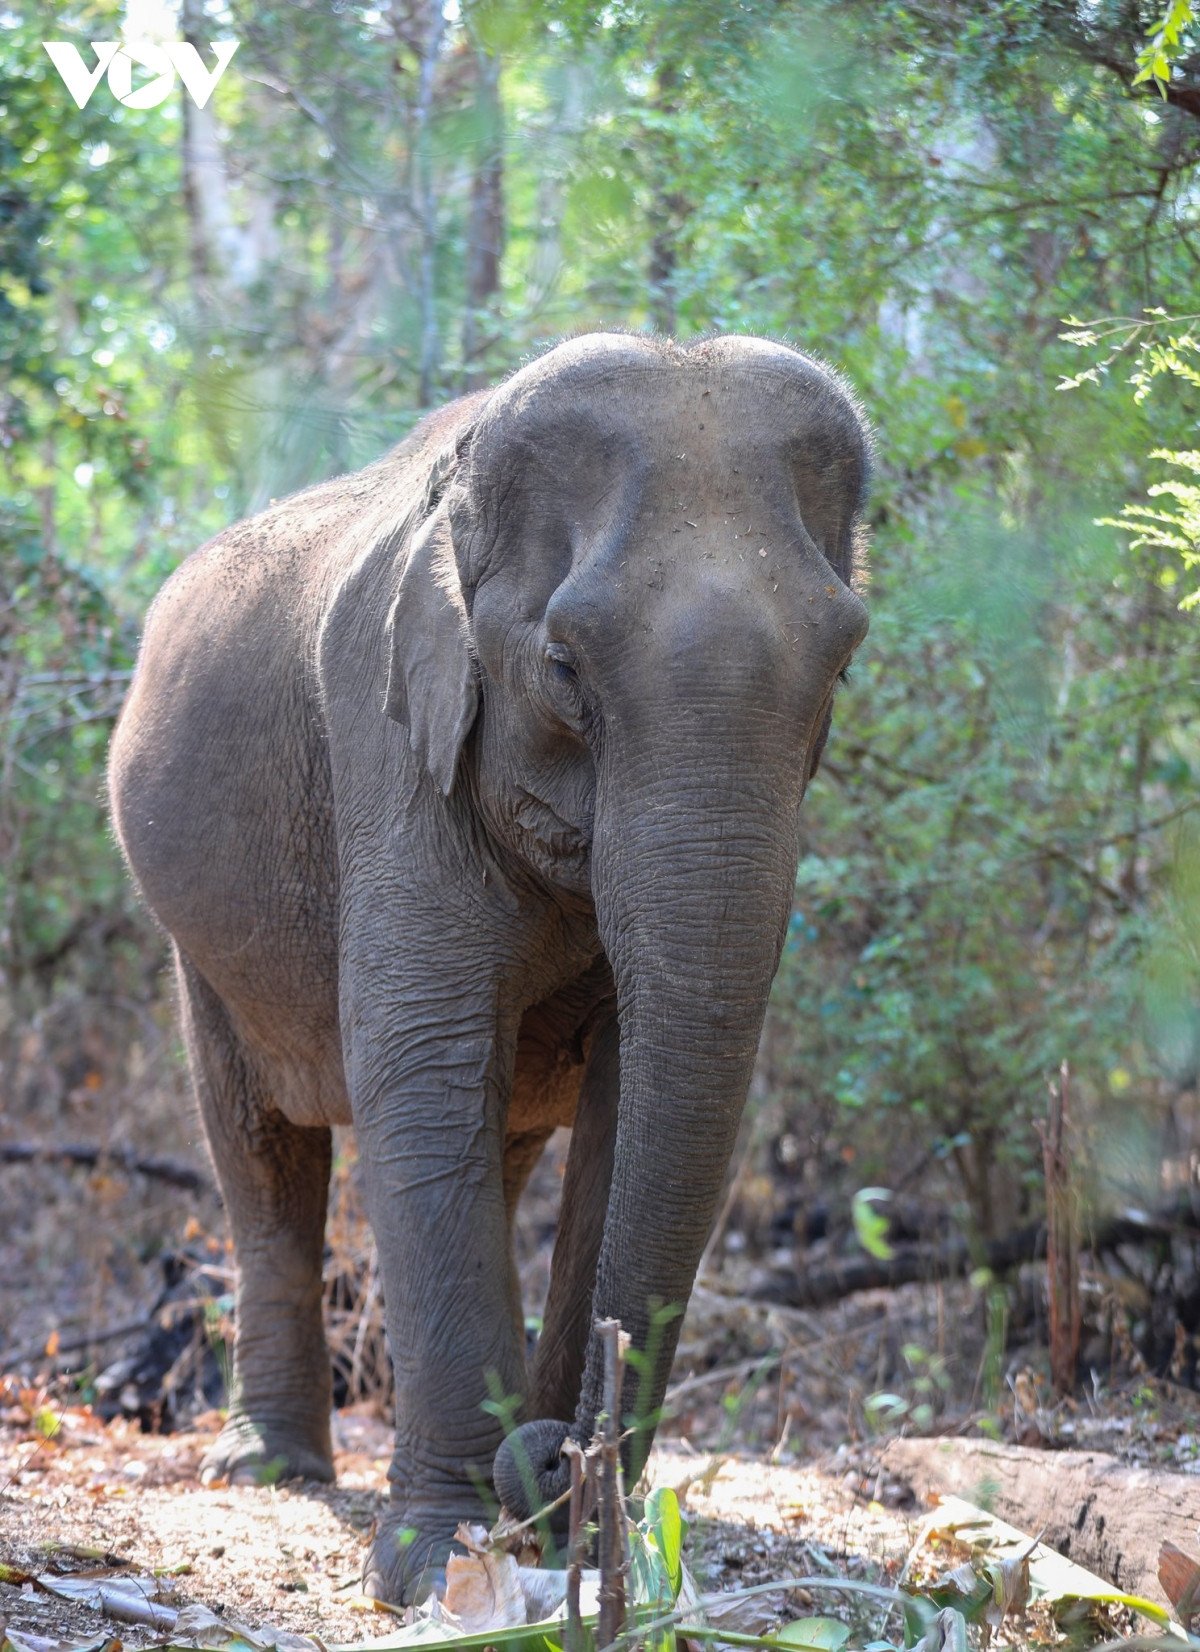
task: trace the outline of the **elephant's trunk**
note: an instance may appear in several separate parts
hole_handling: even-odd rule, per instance
[[[638,1356],[625,1384],[626,1462],[631,1479],[637,1477],[652,1443],[686,1306],[734,1147],[788,913],[794,878],[800,775],[713,782],[710,757],[707,783],[689,792],[666,780],[625,795],[626,807],[598,813],[593,852],[593,882],[602,938],[617,980],[620,1029],[620,1096],[614,1166],[593,1303],[593,1318],[619,1318]],[[496,1490],[506,1504],[524,1515],[562,1494],[569,1468],[558,1452],[568,1431],[564,1425],[541,1421],[527,1424],[496,1459]],[[600,1339],[592,1336],[572,1435],[589,1440],[604,1399]]]
[[[631,1475],[638,1473],[652,1440],[682,1321],[737,1136],[771,984],[787,919],[794,877],[799,776],[791,775],[769,797],[762,778],[734,777],[689,797],[667,784],[640,799],[636,819],[621,822],[601,851],[598,879],[610,895],[601,914],[602,933],[618,984],[621,1042],[621,1087],[615,1162],[594,1300],[595,1318],[618,1317],[645,1361],[626,1386],[626,1419],[637,1427],[627,1458]],[[592,1340],[576,1422],[578,1433],[589,1432],[603,1401],[600,1349]]]

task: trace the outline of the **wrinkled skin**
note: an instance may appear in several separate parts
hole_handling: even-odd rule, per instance
[[[303,492],[221,535],[174,574],[152,609],[132,691],[113,742],[110,785],[119,836],[146,901],[173,938],[189,1060],[240,1263],[231,1417],[204,1464],[208,1476],[263,1470],[330,1479],[330,1380],[319,1298],[331,1125],[354,1123],[381,1267],[398,1396],[390,1514],[368,1560],[367,1587],[393,1602],[415,1598],[437,1578],[459,1521],[480,1516],[502,1430],[483,1405],[491,1379],[523,1400],[520,1442],[547,1500],[566,1485],[565,1436],[588,1437],[601,1400],[594,1317],[615,1316],[655,1358],[637,1404],[643,1420],[661,1404],[680,1319],[652,1331],[655,1304],[685,1306],[726,1173],[791,904],[801,799],[826,737],[836,679],[867,627],[851,571],[868,458],[859,416],[832,376],[784,346],[735,336],[683,347],[607,334],[561,344],[499,388],[447,407],[374,467]],[[574,1124],[545,1325],[528,1374],[510,1239],[515,1204],[548,1135]],[[524,1515],[531,1500],[507,1446],[495,1468],[499,1490]],[[636,1474],[653,1438],[650,1422],[629,1440],[629,1473]]]

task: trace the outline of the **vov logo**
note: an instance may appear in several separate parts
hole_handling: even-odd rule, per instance
[[[117,42],[90,42],[98,63],[89,71],[74,43],[55,41],[42,43],[75,103],[84,109],[105,73],[110,91],[121,104],[132,109],[150,109],[161,105],[173,90],[177,74],[197,107],[203,109],[239,46],[236,40],[209,44],[216,59],[215,69],[206,69],[197,49],[187,41],[159,43],[140,40]],[[135,63],[149,71],[155,78],[133,89],[132,71]]]

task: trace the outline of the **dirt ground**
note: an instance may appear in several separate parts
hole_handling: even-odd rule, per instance
[[[111,1332],[145,1317],[161,1285],[160,1253],[174,1245],[208,1250],[218,1278],[229,1269],[219,1206],[210,1193],[174,1189],[104,1163],[88,1171],[42,1162],[0,1169],[0,1192],[13,1219],[0,1235],[0,1324],[11,1328],[0,1422],[0,1563],[28,1572],[96,1567],[64,1552],[64,1545],[121,1557],[137,1573],[161,1572],[159,1592],[167,1604],[201,1603],[226,1617],[346,1642],[382,1636],[394,1621],[356,1603],[362,1564],[385,1489],[390,1432],[377,1399],[343,1408],[335,1419],[337,1487],[200,1488],[196,1465],[220,1418],[211,1409],[172,1434],[145,1433],[133,1415],[108,1421],[81,1400],[130,1344]],[[686,1489],[690,1563],[701,1587],[732,1587],[828,1572],[886,1582],[905,1561],[920,1513],[904,1488],[875,1481],[871,1449],[835,1455],[843,1440],[862,1433],[862,1399],[908,1336],[889,1299],[856,1302],[820,1317],[762,1306],[740,1295],[737,1277],[713,1267],[698,1289],[681,1343],[665,1436],[651,1463],[650,1480]],[[563,1156],[560,1142],[542,1164],[524,1210],[517,1250],[526,1302],[534,1314],[544,1293]],[[0,1617],[15,1629],[57,1640],[114,1632],[97,1612],[26,1587],[0,1585]],[[346,1173],[331,1221],[331,1269],[357,1260],[351,1176]],[[165,1130],[152,1144],[204,1169],[203,1156]],[[120,1626],[121,1640],[134,1647],[153,1638],[151,1630]],[[925,1307],[935,1335],[939,1309],[932,1295]]]
[[[395,1623],[357,1599],[362,1563],[385,1490],[389,1442],[381,1302],[348,1139],[338,1140],[329,1237],[327,1323],[346,1402],[335,1416],[337,1487],[199,1487],[196,1464],[219,1422],[212,1350],[226,1334],[232,1267],[219,1203],[178,1059],[163,1055],[170,1024],[160,1007],[110,1078],[98,1057],[30,1066],[29,1090],[0,1121],[0,1146],[15,1139],[91,1143],[101,1154],[95,1164],[0,1163],[0,1565],[24,1574],[56,1571],[153,1574],[166,1605],[201,1604],[222,1617],[345,1643],[379,1638]],[[999,1341],[987,1294],[960,1280],[856,1295],[816,1314],[766,1305],[754,1295],[764,1268],[803,1267],[815,1250],[752,1228],[735,1206],[705,1264],[684,1329],[650,1481],[686,1488],[690,1565],[701,1588],[728,1588],[814,1574],[894,1582],[909,1555],[923,1513],[908,1488],[879,1470],[879,1449],[890,1433],[983,1433],[1029,1445],[1083,1445],[1194,1473],[1200,1466],[1200,1404],[1192,1391],[1110,1364],[1074,1402],[1050,1400],[1039,1316],[1043,1270],[1026,1269],[1012,1295],[1007,1338]],[[119,1373],[153,1321],[171,1258],[184,1254],[208,1270],[188,1374],[173,1371],[175,1416]],[[566,1142],[557,1139],[538,1168],[524,1203],[515,1248],[527,1312],[535,1322],[545,1291]],[[0,1624],[53,1643],[115,1632],[97,1612],[18,1582],[0,1583]],[[198,1183],[184,1188],[132,1170],[112,1154],[166,1155]],[[817,1593],[774,1602],[791,1615],[854,1603]],[[881,1629],[882,1607],[859,1607],[864,1642]],[[156,1637],[148,1628],[117,1625],[121,1642],[135,1648]],[[129,1088],[140,1061],[146,1083]]]
[[[216,1292],[233,1282],[222,1214],[189,1100],[177,1071],[152,1047],[146,1061],[153,1087],[132,1106],[118,1086],[94,1080],[87,1065],[49,1108],[45,1083],[22,1121],[21,1137],[90,1142],[110,1151],[168,1156],[203,1179],[199,1189],[173,1187],[106,1158],[83,1168],[53,1160],[0,1166],[0,1565],[33,1574],[50,1570],[155,1573],[166,1604],[201,1603],[223,1616],[346,1642],[378,1637],[395,1622],[356,1601],[362,1564],[384,1493],[390,1435],[380,1394],[341,1409],[335,1419],[337,1487],[200,1488],[196,1465],[220,1418],[196,1393],[177,1395],[185,1426],[169,1433],[144,1432],[131,1399],[125,1415],[103,1420],[123,1396],[97,1394],[104,1373],[118,1371],[162,1291],[165,1260],[181,1251],[204,1259]],[[906,1338],[888,1303],[861,1302],[832,1315],[810,1316],[743,1300],[738,1279],[713,1264],[696,1294],[677,1359],[670,1420],[650,1470],[653,1482],[688,1485],[689,1561],[701,1586],[729,1587],[827,1571],[886,1580],[904,1561],[919,1510],[889,1506],[904,1494],[873,1481],[870,1463],[831,1455],[848,1435],[862,1434],[862,1399]],[[370,1392],[383,1332],[348,1141],[339,1141],[326,1274],[352,1280],[356,1294],[352,1315],[331,1287],[328,1317],[335,1354],[354,1343],[356,1380]],[[516,1248],[527,1310],[535,1318],[544,1295],[565,1154],[564,1138],[551,1145],[524,1202]],[[0,1622],[53,1641],[115,1632],[97,1612],[26,1586],[0,1583]],[[130,1647],[147,1643],[153,1631],[122,1624],[116,1630]],[[70,1546],[129,1562],[123,1569],[69,1554]],[[17,1136],[11,1114],[0,1140]],[[880,1332],[893,1347],[881,1360]],[[177,1087],[162,1095],[164,1071]]]
[[[52,1442],[30,1441],[28,1428],[7,1420],[0,1441],[0,1558],[10,1566],[41,1573],[53,1566],[103,1573],[111,1568],[64,1556],[63,1545],[101,1552],[139,1573],[161,1573],[162,1599],[177,1606],[199,1601],[221,1615],[343,1642],[379,1637],[395,1626],[391,1616],[369,1610],[357,1595],[362,1563],[383,1495],[390,1440],[387,1426],[374,1417],[340,1413],[336,1420],[338,1486],[200,1488],[196,1476],[199,1458],[218,1422],[172,1436],[145,1436],[126,1422],[99,1425],[84,1407],[67,1411]],[[655,1451],[648,1479],[680,1488],[693,1529],[688,1558],[699,1583],[711,1588],[830,1572],[884,1581],[896,1574],[913,1542],[918,1512],[899,1487],[878,1488],[901,1509],[862,1493],[863,1473],[832,1462],[804,1469],[726,1454],[715,1461],[673,1442]],[[19,1630],[56,1638],[112,1632],[99,1613],[34,1591],[0,1584],[0,1618]],[[154,1638],[149,1629],[121,1628],[121,1639],[134,1647]]]

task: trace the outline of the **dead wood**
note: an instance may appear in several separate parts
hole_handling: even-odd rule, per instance
[[[53,1355],[47,1353],[47,1342],[45,1338],[0,1353],[0,1368],[14,1369],[34,1360],[45,1358],[58,1358],[93,1349],[149,1330],[155,1322],[153,1315],[143,1315],[108,1327],[56,1338]]]
[[[950,1494],[965,1497],[1031,1534],[1040,1533],[1047,1544],[1128,1592],[1168,1606],[1157,1568],[1164,1539],[1187,1550],[1200,1523],[1200,1477],[1126,1465],[1105,1453],[1086,1451],[1044,1452],[986,1441],[955,1439],[900,1439],[883,1446],[880,1457],[886,1470],[908,1482],[921,1499]]]
[[[775,1270],[748,1295],[752,1300],[809,1310],[825,1307],[855,1293],[964,1276],[981,1266],[1000,1274],[1022,1264],[1046,1257],[1046,1223],[1035,1221],[978,1248],[971,1248],[960,1235],[937,1244],[896,1246],[891,1258],[883,1259],[863,1253],[809,1269]],[[1179,1232],[1200,1232],[1200,1216],[1182,1199],[1166,1209],[1150,1213],[1129,1210],[1100,1221],[1081,1242],[1082,1248],[1094,1254],[1124,1245],[1171,1237]]]
[[[1080,1198],[1068,1145],[1070,1134],[1069,1101],[1069,1064],[1063,1060],[1058,1084],[1050,1084],[1048,1118],[1038,1125],[1042,1143],[1047,1217],[1047,1287],[1051,1373],[1055,1391],[1060,1396],[1070,1395],[1075,1387],[1082,1325],[1079,1271],[1080,1233]]]
[[[0,1164],[60,1160],[89,1169],[104,1166],[162,1181],[188,1191],[211,1193],[215,1191],[207,1178],[192,1166],[172,1158],[139,1155],[129,1148],[103,1148],[82,1144],[48,1144],[25,1142],[0,1142]]]
[[[620,1321],[609,1319],[598,1322],[596,1329],[604,1348],[604,1412],[599,1430],[602,1443],[599,1455],[598,1505],[599,1615],[597,1638],[600,1648],[610,1648],[624,1630],[626,1621],[627,1539],[620,1456],[623,1355]]]
[[[564,1652],[582,1652],[586,1644],[581,1613],[581,1585],[585,1546],[584,1484],[585,1458],[583,1449],[574,1439],[567,1439],[562,1449],[570,1464],[568,1559],[566,1587],[566,1630],[564,1640]]]

